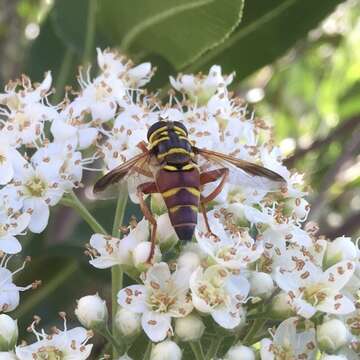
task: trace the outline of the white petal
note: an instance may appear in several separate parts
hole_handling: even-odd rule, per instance
[[[11,235],[7,235],[7,236],[0,237],[0,250],[8,254],[14,254],[19,253],[22,249],[22,247],[20,243],[15,237]]]
[[[275,360],[274,353],[271,351],[273,342],[269,339],[265,338],[260,341],[260,354],[261,360]]]
[[[345,260],[336,264],[332,266],[324,272],[322,280],[331,288],[335,290],[339,290],[343,288],[353,275],[355,268],[355,262]]]
[[[232,329],[239,325],[241,320],[241,311],[240,313],[237,309],[237,312],[233,312],[225,306],[217,306],[216,308],[212,310],[211,315],[216,322],[221,326],[224,328],[228,329]]]
[[[34,233],[41,233],[46,227],[48,223],[50,211],[48,206],[43,199],[37,199],[33,199],[25,200],[24,203],[25,210],[32,209],[31,220],[30,218],[29,229]]]
[[[168,266],[166,263],[162,262],[163,263],[156,264],[150,268],[146,274],[146,283],[150,285],[151,287],[151,283],[156,283],[161,287],[159,288],[164,288],[169,281],[171,277],[171,274]]]
[[[319,304],[317,305],[317,309],[326,313],[343,315],[348,314],[354,311],[355,311],[355,307],[354,303],[350,299],[343,295],[339,293],[335,293],[334,295],[330,296],[329,296],[323,301]]]
[[[117,299],[119,304],[125,308],[133,312],[138,313],[142,313],[147,310],[146,300],[147,294],[147,290],[145,286],[141,285],[133,285],[119,291]]]
[[[92,145],[97,137],[98,131],[96,128],[87,128],[83,129],[79,129],[78,135],[79,145],[79,149],[85,149]]]
[[[162,314],[154,312],[145,312],[143,315],[141,320],[142,326],[145,332],[152,341],[157,342],[161,341],[165,339],[169,330],[171,330],[171,317],[166,314]]]
[[[296,322],[298,319],[297,317],[293,317],[288,319],[287,319],[280,324],[277,329],[273,340],[277,345],[294,344],[296,340]]]
[[[3,185],[8,183],[13,178],[14,172],[13,167],[10,161],[6,160],[4,162],[0,163],[0,184]]]
[[[308,319],[312,317],[316,312],[316,308],[307,302],[302,299],[298,298],[297,298],[295,299],[294,299],[291,305],[292,305],[297,314],[303,317]]]

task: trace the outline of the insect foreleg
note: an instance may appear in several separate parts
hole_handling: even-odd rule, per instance
[[[150,223],[152,227],[151,232],[151,248],[149,256],[147,262],[150,263],[154,254],[157,227],[157,223],[155,218],[145,202],[143,194],[150,194],[159,192],[155,183],[156,182],[148,182],[142,184],[137,187],[137,195],[139,199],[141,211],[142,211],[144,216]]]

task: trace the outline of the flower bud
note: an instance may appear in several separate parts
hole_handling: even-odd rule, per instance
[[[345,356],[341,355],[334,355],[322,354],[322,357],[321,355],[320,360],[348,360]]]
[[[262,272],[252,272],[249,278],[250,286],[250,295],[254,297],[258,297],[262,299],[268,299],[272,294],[275,288],[274,283],[272,278],[269,274]]]
[[[18,360],[18,358],[15,354],[15,353],[11,351],[12,352],[7,352],[8,351],[4,352],[0,352],[0,360]]]
[[[150,357],[150,360],[179,360],[182,358],[182,354],[181,350],[178,345],[174,342],[169,340],[166,340],[153,346]]]
[[[178,267],[188,269],[189,271],[193,271],[200,266],[201,260],[200,255],[193,251],[184,251],[179,257],[177,263]]]
[[[191,314],[182,318],[177,318],[175,321],[175,334],[179,337],[181,341],[194,341],[199,340],[202,336],[205,330],[205,326],[203,322],[199,316],[194,314]]]
[[[348,332],[346,327],[344,323],[337,319],[331,319],[318,326],[316,332],[317,336],[317,340],[320,350],[325,351],[328,353],[333,353],[337,351],[341,347],[347,343],[348,339]]]
[[[271,309],[271,313],[277,317],[284,318],[290,317],[295,314],[289,303],[289,298],[287,294],[283,292],[282,292],[272,298]]]
[[[169,250],[172,246],[176,244],[179,239],[170,221],[170,219],[168,213],[165,213],[158,217],[156,221],[157,221],[157,239],[162,251],[164,251]]]
[[[124,354],[124,355],[119,357],[117,360],[134,360],[126,354]]]
[[[133,259],[134,265],[138,270],[142,272],[147,270],[151,264],[148,263],[148,261],[151,249],[151,242],[141,242],[141,243],[137,245],[133,251]],[[156,247],[155,245],[154,254],[152,258],[152,262],[158,262],[161,258],[161,253],[157,245]]]
[[[11,317],[5,314],[1,314],[0,317],[0,351],[7,351],[12,349],[15,347],[18,337],[18,330],[17,321],[12,319]]]
[[[135,313],[128,310],[124,308],[119,308],[117,311],[115,319],[115,323],[118,330],[123,336],[127,337],[131,337],[137,334],[141,331],[141,318],[140,314]]]
[[[75,310],[75,314],[82,325],[86,328],[91,329],[105,326],[107,322],[108,318],[108,312],[106,302],[100,298],[98,294],[90,295],[83,297],[78,300],[76,309]]]
[[[325,269],[326,269],[335,264],[341,261],[346,260],[352,260],[356,259],[357,255],[357,250],[355,244],[352,242],[350,237],[341,236],[335,239],[330,243],[329,241],[325,252],[323,264]]]
[[[246,360],[255,360],[255,354],[252,348],[246,346],[242,346],[240,343],[236,345],[231,347],[226,354],[224,358],[224,360],[239,360],[237,359]]]

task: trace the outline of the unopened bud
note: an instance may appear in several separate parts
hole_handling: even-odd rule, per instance
[[[178,267],[188,269],[189,271],[193,271],[199,267],[197,266],[200,266],[201,260],[200,256],[195,252],[193,251],[184,251],[179,257],[177,263]]]
[[[151,248],[151,242],[142,242],[136,246],[133,252],[133,259],[134,265],[138,270],[142,272],[147,270],[151,265],[148,261],[149,259]],[[160,261],[161,257],[161,253],[158,246],[155,246],[154,253],[154,254],[151,260],[152,263]]]
[[[320,350],[324,351],[331,354],[337,351],[341,347],[347,343],[349,334],[345,325],[343,322],[337,319],[331,319],[318,326],[316,332],[317,336],[317,340]]]
[[[124,308],[119,308],[116,314],[115,321],[116,326],[119,331],[123,336],[127,337],[131,337],[137,334],[141,331],[141,316],[138,314],[130,311]]]
[[[269,274],[262,272],[254,272],[256,271],[252,272],[249,278],[250,286],[250,295],[254,297],[258,297],[262,299],[267,299],[271,296],[274,291],[275,288],[274,283],[272,278]]]
[[[294,315],[294,312],[289,303],[289,298],[287,294],[283,292],[282,292],[272,298],[271,309],[271,313],[277,317],[284,318],[290,317]]]
[[[0,352],[0,360],[18,360],[18,358],[15,354],[15,353],[11,351],[9,352]]]
[[[237,226],[242,227],[246,227],[250,224],[245,216],[244,208],[242,204],[237,203],[233,203],[228,206],[227,207],[227,212],[232,214],[232,219]]]
[[[199,316],[194,314],[191,314],[182,318],[177,318],[175,321],[175,333],[181,341],[195,341],[199,340],[202,336],[205,330],[205,326],[203,322]]]
[[[166,340],[153,346],[150,357],[150,360],[180,360],[182,357],[182,352],[178,345],[174,342],[169,340]]]
[[[320,360],[348,360],[348,358],[343,355],[336,355],[322,354],[322,357],[321,355]]]
[[[325,269],[326,269],[339,262],[345,260],[352,260],[356,259],[357,255],[357,250],[355,244],[352,242],[350,237],[346,237],[342,236],[335,239],[331,242],[328,242],[324,257],[323,265]]]
[[[7,351],[12,349],[15,347],[18,337],[18,330],[17,321],[12,319],[11,317],[5,314],[1,314],[0,317],[0,351]]]
[[[152,213],[159,216],[167,212],[168,211],[165,203],[161,194],[152,194],[151,197],[151,209]]]
[[[298,198],[294,199],[295,198],[290,198],[286,203],[288,209],[290,214],[289,215],[293,212],[299,220],[305,220],[310,210],[310,206],[307,200],[306,200],[302,198]]]
[[[224,360],[240,360],[238,359],[245,360],[255,360],[255,354],[252,348],[238,344],[236,345],[231,347],[226,354],[224,358]]]
[[[124,354],[124,355],[119,357],[117,360],[133,360],[131,357],[126,354]]]
[[[157,239],[162,251],[164,251],[168,250],[179,241],[178,237],[170,221],[168,213],[164,213],[166,214],[163,214],[157,218]]]
[[[100,298],[98,294],[90,295],[83,297],[78,300],[76,309],[75,310],[75,314],[82,325],[86,328],[90,329],[94,329],[98,327],[102,327],[106,325],[108,318],[108,312],[106,302]]]

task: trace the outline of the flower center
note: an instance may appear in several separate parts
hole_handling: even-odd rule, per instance
[[[227,296],[226,292],[225,291],[222,287],[217,287],[212,284],[203,282],[198,289],[200,299],[201,297],[209,306],[214,307],[220,305],[226,302]]]
[[[14,121],[17,125],[20,131],[26,128],[30,127],[31,123],[31,122],[27,116],[23,113],[21,112],[17,112],[14,118]]]
[[[293,351],[292,347],[289,343],[289,345],[278,346],[274,346],[274,350],[275,358],[277,360],[293,360],[296,358]]]
[[[0,163],[1,165],[5,163],[7,159],[5,154],[4,153],[0,153]]]
[[[100,84],[95,86],[95,97],[96,101],[100,101],[100,102],[105,100],[110,94],[109,90],[107,89],[105,84]]]
[[[44,195],[47,188],[47,186],[46,184],[41,178],[37,177],[33,177],[33,178],[27,181],[25,185],[31,196],[37,197],[41,197]]]
[[[233,259],[236,255],[237,252],[235,248],[230,246],[223,246],[217,253],[217,257],[223,259],[224,261],[228,261]]]
[[[34,353],[32,354],[34,359],[43,360],[60,360],[64,359],[64,355],[62,351],[53,346],[47,346],[39,349],[37,353]]]
[[[165,313],[169,311],[169,309],[176,301],[175,297],[170,295],[170,294],[160,291],[155,291],[157,292],[154,292],[149,296],[148,303],[153,311],[158,312]]]
[[[315,284],[308,287],[304,290],[304,300],[305,300],[312,305],[315,306],[323,301],[327,298],[327,294],[326,289],[325,289],[323,284]]]

